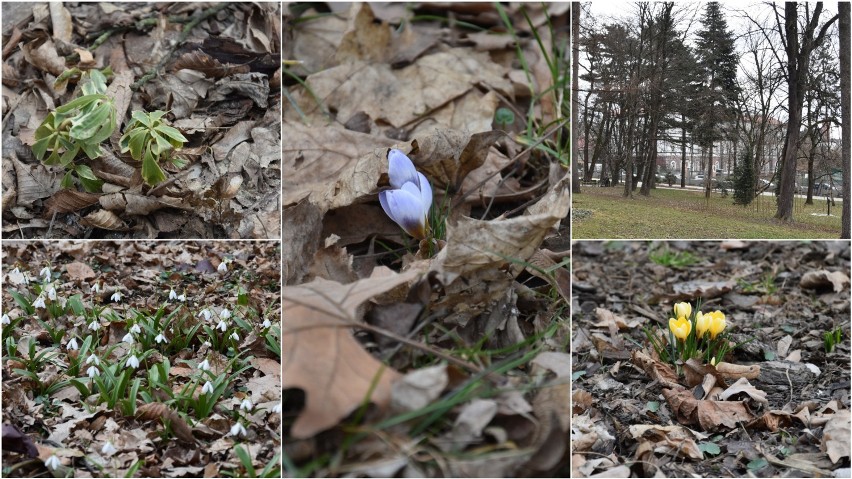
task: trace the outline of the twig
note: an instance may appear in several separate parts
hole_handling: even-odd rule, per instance
[[[180,45],[185,42],[191,30],[200,23],[230,5],[229,3],[221,3],[204,11],[196,17],[193,18],[183,29],[178,39],[170,48],[154,68],[150,70],[129,87],[134,91],[138,91],[143,85],[156,76],[158,71],[165,66]]]

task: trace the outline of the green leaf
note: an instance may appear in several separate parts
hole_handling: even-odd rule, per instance
[[[572,381],[576,381],[577,380],[581,377],[586,374],[586,371],[584,370],[580,370],[582,371],[576,371],[572,373]]]
[[[149,128],[153,128],[153,124],[151,119],[145,112],[136,110],[138,111],[133,111],[131,115],[132,119]]]
[[[507,125],[515,122],[515,118],[514,113],[510,109],[503,107],[498,108],[495,114],[495,122],[499,125]]]
[[[103,102],[90,113],[77,117],[72,120],[72,126],[70,130],[71,137],[80,140],[85,140],[93,137],[98,130],[108,123],[110,112],[114,107],[110,102]]]
[[[138,161],[142,160],[144,147],[145,147],[145,130],[140,128],[131,132],[128,143],[128,148],[133,158]],[[123,148],[122,151],[128,151]]]
[[[15,291],[10,291],[9,293],[13,298],[16,303],[22,308],[27,315],[30,315],[34,313],[34,309],[28,299],[19,293]]]
[[[243,466],[246,470],[247,477],[257,477],[256,471],[253,466],[251,458],[247,451],[240,444],[236,444],[234,448],[235,452],[239,458]]]
[[[101,156],[101,151],[99,143],[85,142],[81,141],[79,145],[83,150],[86,155],[91,159],[95,159]]]
[[[716,455],[720,454],[721,450],[719,446],[712,442],[702,442],[698,444],[699,449],[706,454],[712,455]]]
[[[76,109],[85,107],[87,105],[100,100],[109,100],[105,95],[84,95],[64,105],[57,107],[55,111],[57,115],[62,115],[70,113]]]
[[[82,185],[86,191],[92,193],[96,193],[101,192],[102,186],[104,182],[101,180],[92,180],[80,177],[79,179]]]
[[[73,177],[72,172],[74,170],[68,170],[63,177],[63,178],[60,184],[61,188],[72,188],[74,185]]]
[[[763,458],[758,458],[753,460],[748,463],[747,468],[751,471],[755,471],[763,468],[769,465],[768,461]]]
[[[93,171],[89,166],[85,165],[77,165],[75,168],[77,175],[82,178],[88,179],[96,182],[99,178],[95,175]]]
[[[175,140],[171,144],[177,148],[181,147],[184,143],[188,141],[181,133],[180,131],[173,127],[164,124],[160,124],[162,125],[157,126],[155,130],[161,133],[172,140]],[[177,142],[178,144],[173,143]]]
[[[38,140],[33,144],[32,149],[33,153],[37,159],[41,161],[45,154],[47,150],[49,144],[52,138],[51,136],[47,136]]]
[[[142,176],[145,183],[151,186],[154,186],[160,183],[166,179],[165,174],[158,164],[151,152],[150,144],[145,152],[142,167]]]
[[[162,154],[170,150],[172,146],[166,139],[155,130],[150,131],[151,136],[155,141],[154,148],[152,148],[154,154],[158,157]]]
[[[66,168],[70,163],[71,165],[78,154],[80,150],[80,145],[75,145],[65,151],[59,158],[59,164]]]
[[[656,413],[659,409],[661,404],[657,401],[647,401],[645,409],[647,410]]]

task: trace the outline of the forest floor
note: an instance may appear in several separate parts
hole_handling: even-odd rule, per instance
[[[4,240],[3,343],[2,399],[3,427],[3,477],[279,477],[281,444],[280,309],[280,247],[272,242],[96,242],[64,241],[42,242]]]
[[[568,21],[568,4],[328,4],[289,4],[284,16],[284,219],[283,420],[285,477],[528,477],[532,475],[568,477],[569,372],[568,335],[569,224]],[[408,236],[384,212],[377,195],[388,186],[388,149],[399,148],[433,186],[429,236],[419,241]]]
[[[2,230],[5,238],[280,238],[281,155],[280,62],[280,3],[272,3],[55,3],[3,2],[3,26]],[[67,125],[86,124],[70,118],[50,127],[64,144],[50,142],[50,155],[36,156],[36,139],[48,138],[42,124],[81,96],[93,70],[103,71],[107,78],[104,104],[114,107],[114,129],[110,135],[108,117],[84,116],[106,132],[103,142],[92,139],[100,154],[73,150],[79,138],[92,138]],[[120,140],[135,116],[160,110],[166,112],[164,120],[188,140],[180,147],[161,153],[143,162],[143,155],[122,150]],[[157,164],[165,171],[165,181],[143,180],[143,170],[149,179]],[[69,114],[82,115],[85,108],[71,109]]]
[[[850,251],[848,242],[605,242],[581,241],[573,248],[572,317],[573,409],[572,422],[572,477],[588,477],[594,474],[611,477],[848,477],[850,473],[850,296],[849,291]],[[722,377],[722,362],[716,367],[683,365],[684,376],[659,360],[644,331],[666,331],[674,302],[686,301],[694,305],[701,299],[703,311],[720,310],[725,314],[732,341],[750,341],[725,356],[726,370],[740,372]],[[702,382],[712,378],[721,389],[702,388]],[[826,347],[825,333],[833,333],[833,350]]]
[[[579,194],[572,196],[574,239],[615,239],[619,238],[688,239],[738,238],[742,239],[773,238],[786,239],[837,238],[840,234],[841,223],[840,218],[842,201],[831,208],[831,216],[825,216],[827,209],[825,198],[815,198],[813,205],[806,205],[802,197],[795,198],[794,223],[784,224],[774,220],[776,197],[761,195],[748,207],[734,205],[732,196],[724,197],[715,191],[707,204],[703,192],[662,188],[653,190],[650,197],[643,197],[636,191],[632,200],[622,198],[623,188],[584,187]]]

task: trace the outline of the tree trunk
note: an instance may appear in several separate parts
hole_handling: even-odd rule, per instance
[[[841,239],[850,239],[850,160],[850,135],[852,131],[850,127],[850,53],[852,49],[850,42],[850,2],[838,2],[839,11],[840,63],[841,107],[841,158],[843,182],[842,224]]]
[[[578,95],[578,75],[579,41],[580,7],[580,2],[572,2],[572,24],[573,44],[572,85],[573,89],[572,106],[572,116],[571,120],[572,144],[572,192],[578,195],[581,191],[580,172],[577,143],[578,137],[578,126],[577,122],[579,106]]]

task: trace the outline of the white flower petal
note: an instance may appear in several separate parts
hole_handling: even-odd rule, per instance
[[[388,171],[389,181],[392,187],[396,189],[401,188],[404,183],[409,182],[418,182],[417,172],[413,163],[401,150],[395,149],[391,149],[388,155],[388,160],[389,164]]]
[[[51,455],[44,463],[47,468],[51,470],[55,470],[59,468],[61,464],[59,458],[55,455]]]

